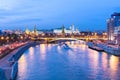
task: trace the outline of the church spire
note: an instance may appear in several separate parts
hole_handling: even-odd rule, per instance
[[[34,33],[36,33],[37,32],[36,25],[34,27]]]
[[[34,34],[37,35],[38,35],[38,32],[35,24],[34,29]]]
[[[26,26],[26,28],[25,33],[28,34],[31,32],[28,30],[28,26]]]
[[[62,28],[62,32],[64,35],[65,31],[65,28],[63,24]]]

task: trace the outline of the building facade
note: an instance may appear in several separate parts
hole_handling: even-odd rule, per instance
[[[71,25],[70,28],[64,28],[66,27],[62,28],[64,27],[53,29],[53,32],[57,34],[61,34],[63,31],[64,29],[64,33],[70,34],[75,33],[79,33],[79,30],[77,29],[75,29],[74,25]]]
[[[107,25],[107,30],[108,36],[108,40],[113,41],[114,39],[114,22],[113,24],[114,20],[111,18],[109,20],[108,18]]]
[[[107,24],[108,36],[108,40],[113,41],[115,41],[116,44],[120,44],[119,35],[120,37],[120,13],[114,13],[110,16],[112,17],[108,19]]]

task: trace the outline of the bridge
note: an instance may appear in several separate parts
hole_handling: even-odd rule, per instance
[[[40,39],[45,41],[42,42],[41,40],[41,43],[58,43],[70,41],[78,41],[73,43],[76,44],[86,44],[86,41],[73,38],[42,38]]]
[[[74,41],[83,40],[83,41],[96,40],[101,39],[102,40],[106,40],[108,39],[103,37],[97,38],[99,37],[95,38],[97,37],[35,37],[37,38],[32,38],[32,40],[38,40],[36,41],[42,40],[48,42],[61,41]]]
[[[64,36],[64,38],[60,37],[61,38],[55,37],[40,37],[42,38],[38,37],[36,38],[31,38],[34,40],[38,40],[36,41],[42,40],[49,43],[55,42],[59,42],[72,41],[83,41],[96,40],[98,39],[107,40],[107,38],[95,38],[81,37],[74,37],[68,38],[70,37],[65,38]]]
[[[71,38],[51,38],[53,39],[49,38],[48,37],[47,42],[51,43],[54,42],[60,42],[73,41],[77,41],[79,39]]]

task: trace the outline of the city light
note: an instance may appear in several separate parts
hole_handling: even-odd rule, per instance
[[[44,0],[0,0],[0,80],[120,80],[120,11],[119,13],[120,5],[120,1],[118,0],[60,0],[50,0],[52,1]]]

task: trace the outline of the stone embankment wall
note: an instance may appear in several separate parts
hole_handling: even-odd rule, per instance
[[[15,54],[16,55],[11,55],[13,56],[9,58],[8,61],[9,66],[5,67],[4,69],[0,69],[0,80],[14,80],[17,74],[18,70],[18,61],[21,56],[24,52],[25,51],[29,48],[29,47],[34,46],[40,43],[32,42],[31,42],[29,43],[28,44],[21,47]]]

